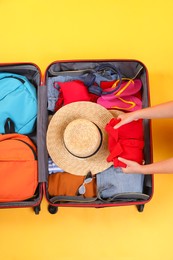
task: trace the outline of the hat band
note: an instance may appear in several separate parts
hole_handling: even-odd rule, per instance
[[[98,128],[100,135],[100,143],[98,147],[94,152],[89,155],[85,156],[80,156],[76,155],[69,150],[65,144],[64,140],[63,142],[65,147],[68,152],[72,155],[78,158],[85,159],[90,157],[96,154],[99,150],[102,144],[102,142],[103,138],[102,133],[99,127],[93,122],[92,123]]]

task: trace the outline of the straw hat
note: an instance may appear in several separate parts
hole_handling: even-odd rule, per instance
[[[109,154],[108,145],[108,138],[107,134],[104,129],[107,123],[111,120],[113,116],[110,111],[106,109],[98,104],[90,102],[84,101],[79,102],[75,102],[64,106],[55,113],[50,122],[48,127],[47,136],[47,147],[49,154],[54,162],[61,168],[65,171],[77,175],[86,175],[90,170],[93,175],[106,169],[112,165],[112,163],[108,163],[106,160]]]

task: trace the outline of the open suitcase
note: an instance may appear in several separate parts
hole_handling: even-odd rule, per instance
[[[48,152],[46,140],[48,130],[49,118],[55,115],[54,107],[60,92],[58,92],[55,83],[62,77],[74,77],[76,82],[78,82],[78,78],[95,70],[96,68],[101,67],[101,71],[104,73],[106,65],[116,67],[123,77],[127,79],[134,79],[134,77],[142,82],[142,87],[140,93],[142,107],[146,107],[150,106],[149,86],[147,69],[142,62],[135,60],[80,60],[75,61],[57,61],[50,64],[43,76],[37,65],[30,63],[22,63],[0,64],[0,73],[11,73],[24,76],[32,83],[36,90],[38,105],[36,126],[32,132],[28,134],[26,134],[37,147],[38,168],[38,173],[37,186],[33,194],[30,198],[19,200],[4,201],[0,197],[0,208],[34,207],[33,208],[36,214],[39,214],[41,202],[44,194],[48,202],[48,209],[51,214],[56,213],[59,207],[89,207],[98,208],[119,206],[136,205],[139,212],[142,212],[145,204],[151,200],[153,193],[153,175],[146,175],[142,177],[142,185],[141,196],[134,195],[132,190],[127,197],[124,193],[108,198],[104,198],[100,196],[90,198],[86,198],[82,195],[83,193],[72,196],[61,194],[64,196],[50,194],[49,189],[50,180],[49,164],[50,156]],[[143,120],[144,145],[143,152],[144,160],[146,164],[152,163],[152,148],[151,127],[150,120]],[[50,97],[51,93],[56,93],[56,98],[54,95]],[[96,94],[98,90],[96,87],[94,90]],[[0,158],[0,167],[2,162],[1,156]],[[81,183],[82,188],[84,188],[84,183]]]

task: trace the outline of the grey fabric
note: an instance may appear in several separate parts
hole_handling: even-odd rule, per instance
[[[27,77],[28,80],[37,87],[40,85],[41,78],[39,69],[34,65],[29,64],[23,65],[18,64],[20,65],[15,64],[17,65],[1,66],[0,67],[0,72],[6,72],[18,74],[23,76]]]
[[[105,199],[113,197],[117,194],[126,193],[142,193],[143,191],[143,187],[144,175],[140,174],[127,174],[123,173],[121,168],[119,167],[116,168],[112,166],[111,167],[102,172],[98,173],[96,176],[96,183],[98,192],[101,198]]]
[[[60,75],[59,73],[64,72],[68,72],[84,70],[92,70],[96,68],[98,66],[104,63],[108,63],[113,65],[117,67],[121,72],[121,73],[123,76],[133,78],[135,74],[136,74],[140,67],[144,67],[144,65],[137,61],[131,61],[125,60],[123,61],[104,61],[96,62],[98,61],[84,62],[81,61],[77,62],[60,62],[52,64],[49,69],[49,73],[53,76]]]
[[[59,72],[68,71],[68,72],[71,71],[77,71],[86,70],[91,69],[89,70],[95,69],[95,67],[99,65],[99,63],[93,62],[58,62],[60,63],[52,64],[52,66],[50,66],[49,71],[50,75],[55,76],[55,75],[59,75]]]
[[[73,79],[74,80],[79,80],[80,78],[80,76],[73,76],[75,77],[67,76],[58,76],[54,77],[49,78],[51,77],[49,77],[47,81],[47,87],[48,87],[47,89],[48,93],[47,91],[48,99],[48,110],[52,111],[53,113],[55,106],[55,105],[59,95],[59,90],[56,88],[54,88],[54,83],[57,82],[64,82],[69,81]]]
[[[38,107],[37,126],[37,139],[38,159],[38,165],[39,177],[38,181],[41,182],[46,182],[48,177],[48,156],[46,142],[46,133],[48,124],[47,105],[47,87],[45,86],[43,86],[38,88]]]

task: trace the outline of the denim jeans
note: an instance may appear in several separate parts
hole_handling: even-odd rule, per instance
[[[101,198],[105,199],[110,198],[116,195],[116,194],[127,193],[142,193],[143,189],[144,175],[140,174],[127,174],[123,173],[121,168],[119,167],[116,168],[112,166],[111,167],[102,172],[98,173],[96,176],[96,182],[98,193],[99,193]]]

